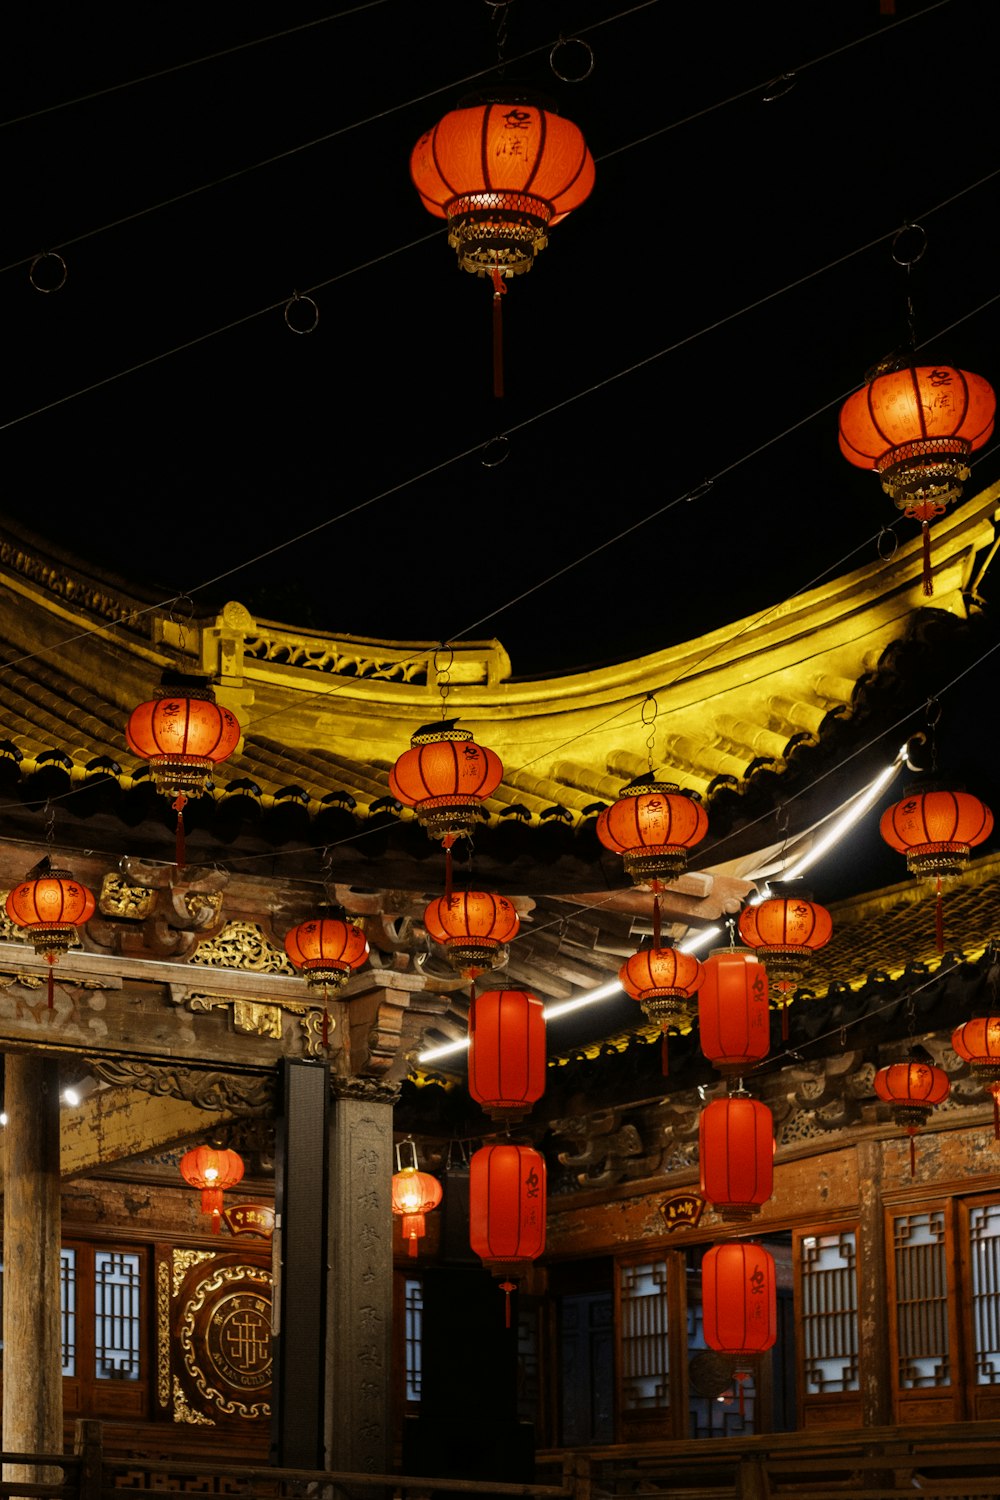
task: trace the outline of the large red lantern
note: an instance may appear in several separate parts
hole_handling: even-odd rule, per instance
[[[694,1008],[693,998],[702,980],[702,966],[694,956],[670,947],[656,947],[641,950],[631,955],[619,969],[619,979],[625,992],[640,1004],[646,1016],[660,1025],[664,1031],[670,1026],[682,1026],[690,1021]]]
[[[765,965],[769,983],[781,996],[783,1038],[787,1036],[787,1000],[800,981],[805,968],[815,952],[829,941],[832,931],[832,920],[828,910],[800,894],[793,897],[773,896],[743,910],[738,921],[740,936]]]
[[[411,176],[424,205],[436,217],[448,220],[449,244],[456,250],[460,268],[491,280],[493,291],[494,327],[494,394],[503,395],[500,325],[501,297],[509,279],[530,269],[536,254],[546,246],[549,227],[583,203],[593,187],[594,165],[581,131],[569,121],[532,102],[523,93],[505,90],[451,111],[419,139],[411,155]]]
[[[636,885],[674,879],[686,870],[688,850],[703,839],[708,828],[707,814],[692,793],[683,792],[676,784],[656,779],[654,772],[636,778],[623,787],[618,801],[601,812],[597,821],[597,835],[604,846],[622,855],[625,870]]]
[[[54,1003],[53,966],[61,955],[79,940],[78,929],[94,914],[96,903],[93,893],[74,878],[69,871],[52,868],[46,858],[38,868],[38,877],[24,880],[9,892],[5,905],[6,914],[15,925],[23,930],[38,955],[44,957],[49,965],[47,988],[49,1009]]]
[[[755,954],[746,949],[726,948],[714,951],[705,962],[698,997],[699,1040],[703,1054],[725,1075],[741,1075],[747,1067],[763,1059],[769,1051],[769,1014],[767,973]]]
[[[775,1344],[777,1336],[776,1274],[773,1259],[767,1250],[755,1243],[738,1241],[713,1247],[705,1253],[701,1269],[704,1337],[709,1347],[727,1355],[744,1358],[765,1352]]]
[[[235,1151],[202,1145],[189,1150],[179,1162],[181,1175],[189,1185],[201,1191],[201,1213],[212,1216],[212,1232],[217,1235],[222,1212],[224,1190],[237,1186],[244,1176],[244,1161]]]
[[[772,1195],[774,1142],[771,1110],[745,1093],[736,1092],[723,1099],[712,1101],[702,1110],[699,1121],[699,1157],[702,1194],[727,1222],[748,1222]]]
[[[442,1186],[431,1174],[420,1171],[414,1166],[407,1166],[393,1175],[391,1189],[391,1207],[393,1214],[401,1217],[401,1235],[408,1243],[408,1255],[415,1258],[418,1253],[418,1240],[426,1235],[425,1215],[438,1207],[442,1199]]]
[[[938,952],[944,951],[943,911],[941,889],[942,878],[959,875],[971,859],[971,849],[985,840],[994,828],[991,809],[977,797],[963,791],[931,789],[923,792],[914,791],[885,810],[880,821],[880,835],[895,851],[905,855],[908,871],[918,877],[936,879],[936,936]]]
[[[982,447],[992,435],[996,403],[993,389],[983,377],[949,366],[911,366],[880,374],[846,401],[840,413],[840,449],[853,465],[878,472],[884,489],[906,516],[920,520],[924,546],[924,593],[932,594],[928,523],[961,494],[962,483],[969,475],[968,455]]]
[[[481,1147],[472,1157],[470,1164],[470,1246],[493,1274],[506,1278],[500,1285],[506,1294],[506,1322],[510,1324],[510,1292],[514,1290],[514,1282],[544,1250],[546,1225],[546,1171],[544,1159],[534,1148],[511,1144],[497,1144]]]
[[[160,687],[153,700],[142,703],[133,710],[126,727],[127,743],[134,754],[149,762],[154,783],[159,791],[173,798],[172,806],[177,814],[176,864],[184,863],[183,809],[190,797],[200,795],[205,789],[216,765],[227,759],[235,750],[241,734],[239,722],[231,711],[216,704],[212,689]]]
[[[456,838],[470,835],[478,821],[485,816],[483,802],[499,786],[503,773],[502,762],[493,750],[476,744],[470,731],[455,728],[455,721],[445,721],[420,727],[411,738],[411,748],[398,758],[389,776],[389,785],[393,796],[406,806],[413,807],[418,820],[431,836],[443,840],[447,855],[445,897],[451,897],[451,848]]]
[[[468,891],[452,895],[451,901],[441,897],[429,903],[424,912],[424,923],[431,938],[445,948],[449,960],[465,977],[474,979],[479,972],[502,965],[506,957],[505,946],[519,931],[519,919],[512,904],[506,897],[479,891]]]
[[[969,1064],[974,1074],[992,1096],[994,1113],[994,1132],[996,1140],[1000,1140],[1000,1015],[972,1019],[957,1027],[952,1034],[951,1045],[956,1054]]]
[[[874,1089],[879,1098],[890,1105],[894,1122],[905,1129],[910,1139],[910,1176],[915,1172],[915,1136],[918,1129],[926,1123],[934,1107],[943,1102],[950,1090],[950,1082],[942,1069],[932,1064],[911,1058],[907,1061],[893,1064],[879,1069],[874,1078]]]
[[[369,955],[369,946],[362,932],[351,922],[338,917],[316,917],[302,922],[286,934],[284,943],[286,954],[293,965],[304,973],[308,986],[323,989],[323,1003],[321,1040],[324,1047],[328,1044],[329,1022],[327,1006],[327,993],[330,989],[337,990],[344,986],[353,972],[363,966]],[[348,1044],[348,1033],[345,1027],[345,1049]]]
[[[495,1121],[514,1121],[520,1119],[544,1093],[546,1066],[546,1033],[542,1002],[529,991],[511,989],[486,991],[473,997],[469,1015],[469,1048],[468,1079],[469,1093]]]

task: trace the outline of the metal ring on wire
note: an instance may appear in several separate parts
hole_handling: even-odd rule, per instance
[[[892,257],[895,263],[903,267],[909,268],[916,264],[922,259],[927,247],[927,234],[923,227],[916,223],[905,222],[894,236],[892,242]],[[915,242],[917,247],[912,255],[908,256],[899,252],[899,243],[902,237],[910,233],[917,237]]]
[[[501,434],[487,441],[481,448],[481,463],[484,467],[491,468],[498,467],[510,457],[510,441],[508,437]]]
[[[311,334],[318,325],[320,315],[318,304],[310,295],[300,294],[296,291],[284,306],[284,319],[288,328],[297,335]],[[304,304],[312,309],[312,319],[307,326],[297,326],[291,317],[291,310],[295,304]]]
[[[883,525],[878,535],[877,542],[877,550],[879,557],[883,560],[890,560],[894,557],[899,545],[899,538],[891,528]],[[884,543],[883,538],[888,538],[888,549]]]
[[[780,74],[767,85],[763,94],[763,102],[773,102],[783,97],[790,92],[797,82],[797,75],[795,71]]]
[[[63,257],[56,252],[48,251],[37,254],[31,262],[29,269],[29,279],[33,288],[40,293],[48,294],[58,291],[65,285],[68,273],[66,263]],[[38,280],[38,269],[47,261],[53,261],[57,263],[58,271],[58,279],[52,285],[45,285]]]
[[[577,36],[565,37],[560,35],[550,51],[549,58],[550,69],[559,80],[566,83],[579,83],[589,78],[594,69],[595,61],[593,49],[588,42]],[[556,58],[564,49],[578,49],[582,55],[580,59],[581,67],[575,71],[564,71],[557,65]],[[571,50],[570,59],[575,55]],[[567,65],[564,60],[563,69]]]

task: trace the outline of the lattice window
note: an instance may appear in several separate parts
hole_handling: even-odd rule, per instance
[[[61,1321],[62,1371],[63,1376],[74,1376],[77,1372],[76,1356],[77,1352],[76,1322],[77,1300],[76,1251],[65,1247],[60,1249]]]
[[[896,1275],[897,1323],[899,1387],[905,1389],[949,1386],[951,1381],[945,1212],[941,1208],[931,1211],[898,1216],[894,1221],[893,1249]]]
[[[970,1208],[969,1214],[969,1239],[971,1270],[971,1302],[975,1380],[978,1385],[1000,1384],[1000,1203]]]
[[[404,1340],[405,1398],[407,1402],[419,1402],[421,1398],[422,1378],[422,1327],[423,1313],[422,1284],[419,1279],[406,1277],[404,1291]]]
[[[140,1376],[140,1257],[132,1253],[96,1251],[94,1259],[95,1320],[95,1375],[102,1379],[138,1380]]]
[[[856,1235],[852,1229],[836,1233],[805,1236],[801,1241],[801,1305],[802,1357],[806,1392],[823,1394],[858,1391],[859,1387],[858,1347],[857,1258]]]
[[[667,1267],[665,1260],[638,1265],[623,1265],[620,1270],[621,1360],[621,1392],[624,1411],[666,1410],[669,1406],[669,1377]]]

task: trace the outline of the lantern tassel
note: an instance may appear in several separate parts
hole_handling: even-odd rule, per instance
[[[666,1078],[669,1074],[669,1061],[668,1038],[668,1032],[665,1026],[661,1033],[661,1065],[662,1075]]]
[[[941,878],[939,874],[937,878],[936,895],[935,924],[936,938],[936,949],[939,954],[944,954],[944,938],[943,905]]]
[[[325,1052],[329,1052],[329,1026],[328,1003],[328,993],[326,987],[324,987],[323,996],[323,1005],[321,1025],[321,1044]]]
[[[507,1280],[499,1284],[501,1289],[505,1295],[505,1326],[508,1330],[511,1326],[511,1294],[516,1288],[516,1283]]]
[[[653,881],[653,911],[652,915],[653,927],[653,947],[658,950],[661,946],[661,923],[660,900],[659,896],[660,884],[658,880]]]
[[[179,867],[183,867],[186,861],[185,834],[183,815],[183,810],[188,799],[184,793],[179,793],[171,805],[177,816],[175,834],[175,864]]]
[[[418,1254],[418,1241],[416,1235],[411,1235],[409,1238],[408,1256],[412,1258],[416,1258]]]
[[[911,1180],[915,1175],[915,1130],[911,1128],[909,1131],[909,1146],[910,1174]]]
[[[212,1233],[217,1236],[221,1230],[219,1228],[221,1215],[217,1211],[212,1213]]]
[[[933,580],[931,566],[930,533],[928,522],[925,518],[921,523],[923,572],[922,583],[922,589],[925,596],[933,596]]]
[[[787,1041],[789,1036],[787,999],[787,993],[782,990],[781,999],[781,1037],[783,1042]]]
[[[449,834],[444,838],[445,860],[445,882],[444,899],[447,906],[451,905],[453,898],[453,865],[452,846],[454,842],[454,835]]]
[[[54,1009],[54,972],[55,954],[46,954],[46,959],[49,966],[47,980],[47,1009]]]
[[[507,289],[500,269],[497,265],[492,272],[493,290],[493,311],[492,315],[493,335],[493,393],[495,398],[502,398],[504,394],[502,306],[501,299]]]
[[[993,1091],[994,1134],[996,1140],[1000,1141],[1000,1096],[998,1096],[998,1091]]]
[[[738,1408],[740,1420],[743,1423],[745,1416],[744,1382],[748,1376],[742,1372],[734,1372],[734,1378],[736,1382],[738,1391]]]

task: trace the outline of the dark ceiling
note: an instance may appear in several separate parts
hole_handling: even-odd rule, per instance
[[[8,371],[2,416],[6,511],[48,538],[164,596],[188,591],[199,608],[235,596],[266,617],[386,639],[500,636],[520,674],[625,657],[695,635],[872,558],[879,529],[896,515],[874,477],[850,469],[836,451],[836,408],[871,363],[905,338],[907,291],[928,359],[962,364],[996,381],[1000,317],[993,236],[1000,181],[996,171],[994,8],[966,0],[898,4],[880,17],[878,0],[699,5],[461,0],[376,0],[326,11],[311,6],[266,16],[229,7],[130,13],[112,8],[20,9],[3,53],[5,194],[0,293]],[[495,80],[499,21],[506,21],[505,76],[543,88],[584,131],[598,164],[595,190],[505,299],[508,395],[490,395],[489,287],[465,275],[408,181],[408,154],[417,137],[471,87]],[[585,38],[595,65],[585,82],[560,83],[548,60],[559,35]],[[892,261],[892,234],[911,217],[926,229],[927,252],[909,275]],[[65,255],[66,286],[46,296],[29,285],[28,261],[46,248]],[[296,337],[282,319],[287,297],[313,289],[321,318],[314,334]],[[485,468],[480,446],[508,433],[507,462]],[[969,491],[997,477],[996,450],[978,462]],[[556,62],[576,68],[583,49],[563,47]]]

